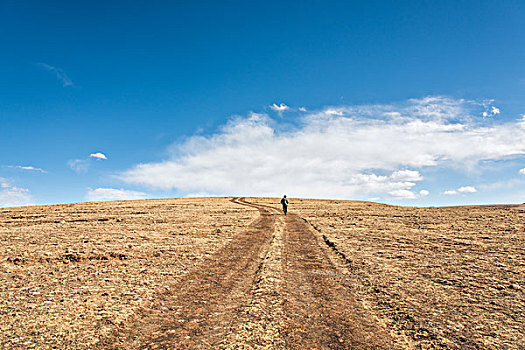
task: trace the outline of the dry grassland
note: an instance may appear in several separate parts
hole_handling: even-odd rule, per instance
[[[511,206],[482,206],[435,208],[420,208],[400,207],[364,202],[305,200],[293,200],[293,211],[311,223],[325,238],[342,259],[347,272],[344,276],[348,284],[365,306],[391,330],[393,337],[408,348],[499,349],[525,349],[525,205]]]
[[[168,288],[178,278],[225,244],[257,216],[257,210],[237,205],[225,199],[214,198],[210,199],[180,199],[89,203],[0,209],[0,251],[1,263],[0,348],[38,348],[87,349],[118,324],[134,313],[137,308]]]
[[[301,344],[301,334],[289,329],[291,320],[286,318],[287,309],[301,311],[295,300],[302,296],[287,288],[295,277],[286,267],[301,269],[300,258],[284,263],[287,253],[301,254],[287,243],[293,238],[300,245],[304,229],[299,223],[299,219],[313,231],[309,244],[319,244],[318,255],[325,251],[327,262],[311,266],[293,283],[309,283],[312,274],[332,281],[326,288],[344,288],[354,304],[366,312],[362,319],[371,319],[390,336],[395,348],[420,349],[525,349],[525,206],[484,206],[437,208],[398,207],[366,202],[307,200],[291,200],[290,217],[284,221],[276,211],[268,212],[264,231],[272,227],[275,232],[266,233],[269,241],[261,241],[261,264],[245,271],[252,271],[243,283],[253,281],[250,309],[234,313],[241,323],[231,327],[239,332],[224,338],[232,349],[237,341],[247,348],[286,348],[286,338]],[[86,349],[98,346],[98,342],[135,315],[151,306],[184,276],[196,271],[206,263],[249,227],[257,229],[253,224],[260,214],[256,208],[231,202],[228,198],[177,199],[89,203],[0,209],[0,347],[14,349],[37,348]],[[269,334],[263,322],[273,325],[271,337],[281,337],[283,343],[271,345],[272,339],[249,342],[251,330]],[[278,208],[278,199],[253,198],[246,201]],[[326,336],[326,348],[348,348],[343,338],[331,344],[332,338]],[[333,290],[329,297],[338,299]],[[317,270],[313,266],[329,266]],[[256,316],[265,310],[264,317]]]

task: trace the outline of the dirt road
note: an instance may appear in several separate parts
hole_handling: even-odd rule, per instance
[[[275,208],[248,202],[238,198],[233,200],[236,204],[258,208],[259,216],[247,229],[237,235],[224,247],[201,263],[170,287],[168,291],[157,296],[130,320],[116,328],[113,333],[98,344],[98,348],[111,349],[292,349],[391,349],[395,347],[385,327],[375,321],[344,284],[346,270],[341,257],[336,255],[318,233],[302,218],[293,214],[285,216]]]

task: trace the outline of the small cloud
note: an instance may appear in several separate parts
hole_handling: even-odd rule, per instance
[[[86,173],[89,167],[89,160],[75,159],[73,160],[68,161],[68,165],[71,169],[77,173]]]
[[[461,193],[473,193],[477,192],[476,188],[471,186],[463,186],[465,187],[460,187],[457,191]]]
[[[307,112],[307,109],[304,107],[299,107],[298,110],[302,112]]]
[[[419,172],[420,171],[410,170],[400,170],[391,174],[390,178],[393,180],[400,181],[421,181],[424,179],[423,178]]]
[[[456,190],[448,190],[443,192],[442,194],[445,195],[455,195],[461,193],[467,194],[468,193],[473,193],[477,192],[477,189],[475,187],[471,186],[465,186],[461,187]]]
[[[500,109],[494,106],[490,106],[490,109],[482,113],[483,117],[492,117],[497,115],[500,114]]]
[[[37,63],[37,65],[43,68],[48,71],[55,73],[56,76],[58,80],[62,82],[63,87],[73,86],[73,82],[72,81],[63,70],[57,67],[52,66],[45,63]]]
[[[417,195],[413,192],[409,190],[395,190],[395,191],[388,192],[391,196],[397,199],[416,199],[417,197]]]
[[[448,190],[446,191],[445,191],[441,194],[446,195],[456,195],[458,192],[455,190]]]
[[[271,105],[270,108],[275,111],[281,116],[283,112],[289,109],[289,106],[285,105],[287,104],[282,103],[279,105],[278,105],[274,103],[274,104]]]
[[[147,197],[146,193],[136,191],[120,189],[108,188],[100,188],[92,189],[90,188],[87,193],[86,196],[89,201],[101,201],[122,200],[126,200],[143,199]]]
[[[106,155],[100,152],[96,152],[98,153],[93,153],[89,155],[89,157],[98,159],[102,159],[107,160],[107,159]]]
[[[422,190],[419,192],[420,196],[425,196],[429,195],[429,191],[425,190]]]
[[[524,175],[525,175],[525,168],[519,170],[519,174]]]
[[[35,171],[43,173],[47,173],[48,172],[40,168],[38,168],[31,166],[22,166],[18,165],[14,166],[12,165],[7,166],[10,168],[25,170],[31,171]]]

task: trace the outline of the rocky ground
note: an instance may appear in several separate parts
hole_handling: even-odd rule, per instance
[[[278,199],[256,198],[241,199],[207,198],[108,202],[0,209],[0,296],[0,345],[4,348],[50,348],[73,349],[108,348],[297,349],[301,348],[336,349],[524,349],[525,317],[525,206],[492,206],[433,208],[397,207],[373,203],[349,201],[291,200],[290,214],[284,217],[278,208]]]

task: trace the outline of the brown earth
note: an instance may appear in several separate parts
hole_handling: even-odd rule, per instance
[[[523,349],[525,316],[525,249],[524,238],[525,206],[484,206],[437,208],[411,208],[350,201],[292,200],[290,215],[284,216],[278,208],[278,199],[254,198],[248,199],[208,198],[110,202],[0,209],[0,276],[2,280],[0,312],[0,345],[4,348],[119,349],[400,349]]]

